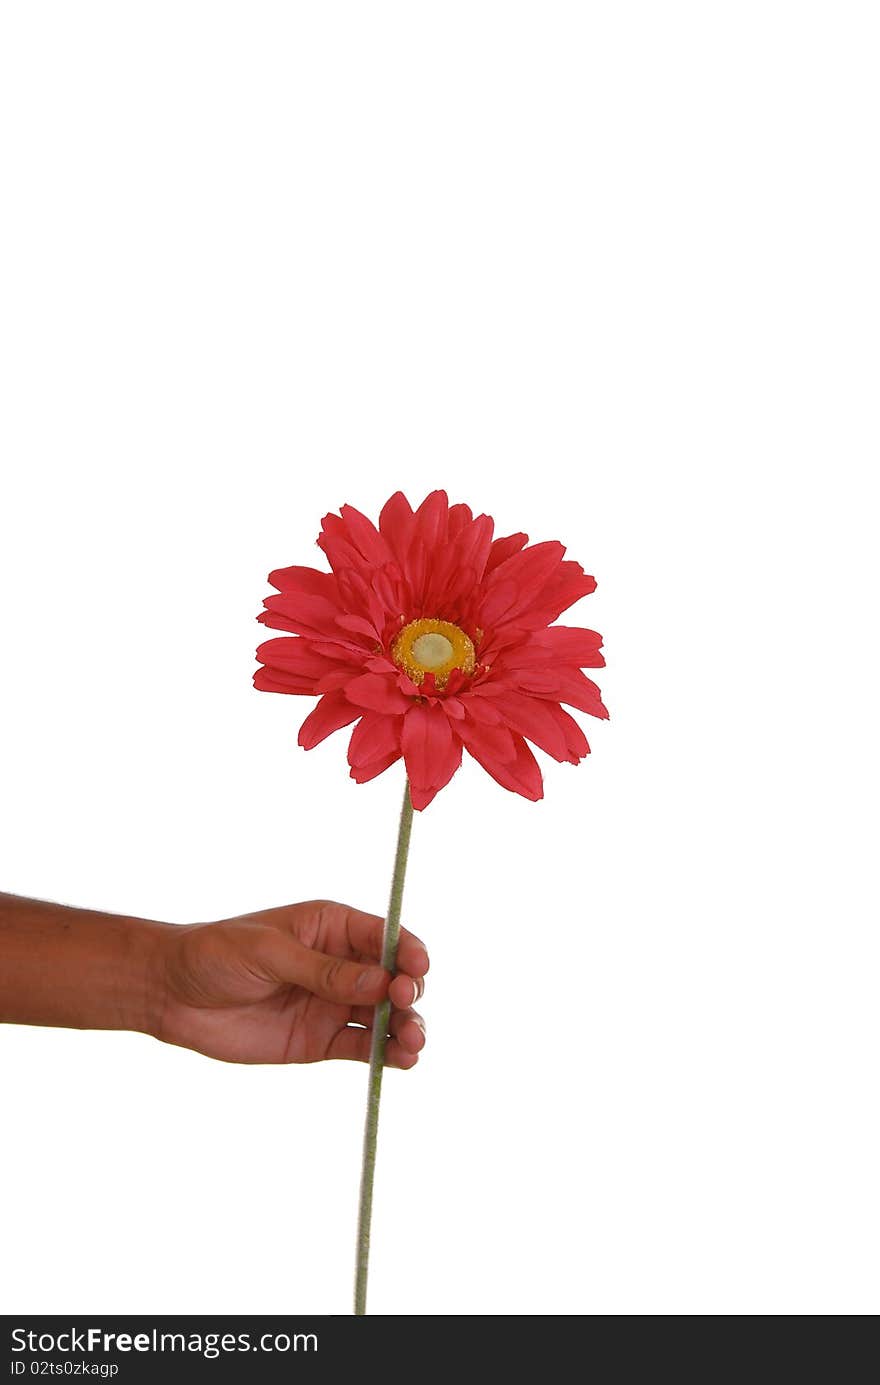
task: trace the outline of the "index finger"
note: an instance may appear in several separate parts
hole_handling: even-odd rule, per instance
[[[377,961],[381,959],[384,924],[382,917],[350,908],[346,910],[346,933],[349,944],[353,951]],[[429,958],[424,943],[409,930],[401,927],[398,944],[396,970],[417,979],[425,976],[429,967]]]

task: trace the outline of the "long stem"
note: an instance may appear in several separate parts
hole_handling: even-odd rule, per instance
[[[391,1009],[390,1001],[386,999],[376,1006],[372,1034],[358,1223],[355,1296],[354,1315],[366,1315],[366,1303],[371,1221],[378,1126],[385,1048]],[[394,971],[399,936],[402,901],[413,814],[408,779],[405,784],[388,912],[385,923],[381,963],[386,970]]]

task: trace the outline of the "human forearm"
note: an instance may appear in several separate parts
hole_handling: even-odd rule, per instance
[[[387,996],[392,1004],[385,1064],[403,1069],[414,1066],[425,1040],[423,1021],[412,1007],[422,992],[429,959],[422,943],[404,929],[398,950],[398,973],[393,977],[380,965],[385,920],[330,900],[308,901],[217,921],[176,925],[0,894],[0,1022],[73,1028],[136,1030],[213,1057],[236,1062],[310,1062],[331,1057],[368,1061],[376,1005]]]
[[[157,961],[168,924],[70,907],[0,893],[0,1022],[77,1028],[124,1029],[155,1033],[161,1004]]]

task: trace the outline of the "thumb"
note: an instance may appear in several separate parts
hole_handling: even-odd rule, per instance
[[[297,940],[273,929],[270,938],[265,939],[260,951],[261,967],[270,979],[289,984],[298,984],[325,1001],[345,1005],[374,1005],[385,996],[390,979],[389,973],[376,964],[364,964],[326,954],[309,948]]]

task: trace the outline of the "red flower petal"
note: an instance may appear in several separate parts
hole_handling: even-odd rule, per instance
[[[579,726],[558,704],[536,698],[523,693],[509,691],[493,700],[511,728],[560,762],[576,763],[589,752],[587,741]]]
[[[559,662],[579,667],[602,667],[605,662],[600,650],[603,643],[601,635],[592,630],[573,627],[552,626],[548,628],[527,634],[523,642],[504,650],[502,657],[504,668],[542,667]]]
[[[354,768],[382,758],[394,752],[399,756],[401,752],[400,741],[403,721],[402,717],[367,711],[363,715],[354,730],[349,743],[348,756],[349,764]]]
[[[552,702],[544,703],[554,719],[564,733],[569,754],[568,758],[570,763],[577,763],[587,755],[591,753],[589,744],[581,726],[559,704]]]
[[[258,690],[295,695],[315,695],[315,680],[280,671],[274,671],[261,667],[254,672],[253,679],[253,685]]]
[[[347,688],[347,694],[350,700],[359,707],[389,714],[402,714],[410,708],[413,703],[398,689],[396,678],[374,673],[365,673],[352,679]]]
[[[450,541],[473,521],[472,509],[466,504],[461,503],[450,506],[448,520],[448,532]]]
[[[492,544],[485,571],[487,575],[514,554],[520,551],[528,542],[528,534],[518,533],[509,536],[497,539]]]
[[[340,637],[331,641],[327,641],[317,638],[310,638],[309,643],[315,652],[323,655],[329,660],[345,663],[351,670],[353,676],[365,666],[366,653],[363,644],[356,644]]]
[[[501,720],[501,715],[494,703],[486,693],[492,694],[493,684],[483,684],[462,701],[468,716],[482,725],[497,725]]]
[[[448,514],[448,495],[443,489],[429,493],[415,513],[414,520],[414,539],[422,541],[429,553],[447,542]]]
[[[487,589],[501,581],[515,581],[525,595],[533,594],[536,588],[545,582],[561,563],[565,553],[565,546],[557,541],[545,541],[531,546],[513,554],[493,570]]]
[[[520,589],[515,581],[499,582],[482,600],[477,607],[477,621],[485,628],[492,628],[506,620],[513,611],[520,597]]]
[[[323,675],[316,683],[313,690],[315,694],[321,694],[343,688],[351,681],[352,675],[351,669],[344,665],[337,664],[332,666],[330,671]]]
[[[269,574],[268,582],[281,592],[296,591],[333,600],[338,600],[338,592],[336,580],[333,574],[309,567],[295,566],[275,570]]]
[[[540,597],[529,610],[529,622],[523,624],[524,628],[535,629],[549,625],[579,599],[596,590],[596,579],[585,573],[579,564],[565,560],[540,593]]]
[[[457,698],[453,696],[445,696],[443,703],[447,716],[457,720],[463,719],[465,715],[465,709],[463,703]]]
[[[410,698],[414,698],[419,696],[421,692],[419,685],[415,684],[406,674],[401,671],[397,676],[396,683],[401,692]]]
[[[493,760],[504,761],[513,760],[515,756],[514,738],[509,728],[501,722],[500,717],[494,725],[472,719],[472,704],[477,699],[468,699],[463,704],[466,710],[466,715],[464,719],[455,723],[454,732],[477,759],[481,754]]]
[[[561,666],[541,672],[525,670],[517,675],[517,682],[521,690],[538,698],[548,698],[555,702],[561,702],[601,719],[607,719],[609,714],[601,700],[601,693],[598,686],[577,669],[567,669]]]
[[[322,521],[322,531],[317,540],[318,545],[326,555],[334,572],[338,573],[349,568],[359,568],[364,566],[363,557],[351,541],[347,530],[341,517],[330,513]]]
[[[391,617],[401,614],[402,592],[402,576],[399,567],[395,564],[389,564],[382,569],[377,570],[372,574],[371,592],[384,611]]]
[[[409,549],[413,527],[413,511],[404,494],[398,490],[386,503],[381,512],[379,522],[379,531],[400,563],[404,560]]]
[[[298,744],[307,750],[315,747],[329,735],[356,720],[361,714],[361,709],[351,704],[342,692],[334,691],[323,696],[301,726],[298,737]]]
[[[282,614],[268,610],[264,610],[258,614],[257,619],[260,623],[270,628],[284,630],[290,633],[300,634],[300,628],[298,624]]]
[[[460,601],[475,591],[482,576],[491,545],[491,540],[494,524],[490,517],[482,514],[436,554],[432,564],[429,584],[425,599],[431,609],[444,610],[450,615],[457,614]]]
[[[401,740],[414,810],[421,810],[429,804],[438,791],[448,783],[461,764],[462,751],[460,743],[453,737],[449,721],[439,702],[432,705],[417,703],[411,707],[404,719]]]
[[[335,622],[340,610],[334,602],[322,596],[315,596],[302,592],[285,592],[265,598],[264,604],[269,611],[284,616],[299,634],[329,637],[338,632]]]
[[[451,696],[460,692],[469,690],[471,685],[471,678],[458,669],[453,669],[449,675],[446,686],[447,700]]]
[[[316,652],[305,638],[274,637],[260,644],[256,651],[257,659],[268,666],[299,674],[305,677],[319,678],[332,670],[339,667],[337,663]]]
[[[543,782],[539,766],[523,737],[514,735],[512,739],[514,744],[514,757],[510,760],[499,760],[488,754],[483,748],[466,742],[466,749],[501,786],[532,801],[539,801],[543,796]]]
[[[350,769],[350,777],[358,783],[365,783],[378,776],[401,758],[402,753],[399,749],[381,758]]]
[[[371,622],[360,616],[354,615],[337,615],[336,624],[341,628],[349,632],[363,635],[375,645],[377,641],[378,635],[376,628]]]
[[[390,674],[396,677],[398,673],[397,666],[389,659],[383,655],[376,655],[366,659],[363,666],[366,671],[384,674]]]
[[[561,564],[566,548],[554,540],[534,545],[510,557],[491,573],[486,582],[486,599],[478,608],[477,619],[483,627],[509,622],[522,613],[538,607],[542,601],[544,587],[556,573]],[[494,593],[502,588],[507,589],[512,587],[516,596],[500,610],[496,610],[497,600],[493,600]]]
[[[429,560],[428,551],[423,539],[416,535],[411,545],[406,565],[406,582],[409,592],[409,603],[414,608],[424,608],[425,594],[429,569]]]
[[[388,545],[371,521],[353,506],[345,504],[340,510],[348,539],[370,565],[380,566],[391,560],[393,555]]]

